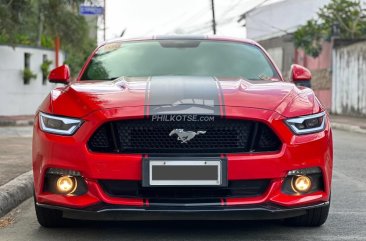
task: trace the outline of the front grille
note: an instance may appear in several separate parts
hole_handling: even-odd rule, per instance
[[[270,180],[264,179],[262,180],[245,180],[229,181],[227,187],[142,187],[141,182],[139,181],[113,180],[99,180],[99,183],[103,189],[109,196],[129,198],[140,198],[165,200],[184,201],[184,200],[189,201],[194,200],[196,201],[200,199],[204,200],[233,197],[249,197],[260,196],[267,190]]]
[[[101,152],[140,153],[154,154],[152,153],[234,153],[251,152],[274,151],[280,150],[281,142],[272,130],[266,125],[262,123],[253,121],[228,119],[216,117],[215,121],[207,122],[191,122],[187,121],[183,122],[154,122],[149,119],[127,120],[110,122],[103,125],[96,131],[88,142],[88,146],[91,151]],[[184,129],[184,131],[205,131],[205,134],[199,134],[192,139],[185,143],[177,139],[178,135],[175,134],[169,135],[173,129]]]

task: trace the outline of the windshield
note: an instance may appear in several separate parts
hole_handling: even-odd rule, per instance
[[[278,74],[261,49],[256,46],[249,44],[222,41],[200,40],[150,40],[143,41],[112,43],[102,46],[93,57],[82,76],[81,80],[112,80],[122,76],[131,77],[162,76],[205,76],[228,77],[240,77],[252,80],[258,80],[279,79]]]

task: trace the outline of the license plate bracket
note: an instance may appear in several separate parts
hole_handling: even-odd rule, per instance
[[[201,157],[184,157],[180,158],[172,157],[157,157],[155,158],[151,157],[143,159],[142,182],[142,186],[146,187],[161,186],[182,186],[186,187],[193,186],[216,186],[218,187],[227,186],[227,161],[225,158]]]

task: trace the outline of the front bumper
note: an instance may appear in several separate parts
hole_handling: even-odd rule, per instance
[[[149,200],[142,198],[124,198],[107,195],[99,184],[98,180],[125,180],[142,181],[142,165],[144,156],[140,154],[116,154],[94,153],[88,150],[86,143],[97,128],[107,121],[118,119],[120,115],[125,119],[140,118],[135,115],[138,111],[132,107],[115,110],[109,110],[97,111],[83,118],[84,123],[73,136],[65,137],[42,132],[39,128],[37,119],[35,123],[33,141],[33,160],[34,180],[36,199],[39,205],[49,205],[53,207],[62,207],[73,210],[85,210],[101,203],[108,205],[116,205],[117,209],[129,210],[126,213],[135,212],[153,213],[158,212],[150,209]],[[300,136],[295,136],[283,122],[283,117],[272,111],[244,108],[231,108],[232,114],[230,118],[244,118],[258,120],[265,122],[276,132],[283,144],[280,152],[268,153],[242,153],[225,155],[227,162],[227,177],[229,181],[268,179],[272,181],[265,192],[261,196],[224,198],[215,206],[220,206],[215,212],[229,211],[231,213],[242,210],[247,211],[247,205],[253,205],[268,214],[278,211],[266,208],[266,204],[282,207],[286,210],[295,207],[308,207],[329,201],[332,171],[332,151],[331,132],[328,121],[324,132]],[[86,194],[79,196],[67,196],[43,192],[45,172],[50,168],[60,168],[79,171],[85,180],[88,190]],[[317,167],[321,169],[324,181],[324,189],[313,193],[302,195],[289,195],[282,192],[281,188],[288,171],[311,167]],[[195,214],[204,210],[195,210]]]
[[[258,220],[281,219],[299,216],[306,214],[307,210],[328,206],[330,202],[322,202],[322,203],[299,207],[287,208],[271,204],[251,205],[243,205],[232,207],[192,207],[177,207],[163,208],[159,207],[139,208],[134,207],[134,208],[116,205],[100,204],[95,205],[82,209],[76,209],[37,203],[38,206],[62,211],[64,218],[88,220],[98,220],[111,221],[124,220],[128,221],[147,220]]]

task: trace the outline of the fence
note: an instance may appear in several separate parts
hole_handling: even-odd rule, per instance
[[[355,43],[345,46],[343,45],[334,47],[333,53],[332,93],[332,112],[336,114],[341,114],[359,116],[366,116],[366,41]]]

